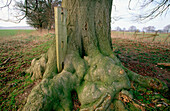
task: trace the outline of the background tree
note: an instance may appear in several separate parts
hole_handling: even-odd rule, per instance
[[[53,24],[54,26],[54,8],[53,10],[54,5],[57,5],[61,3],[57,0],[26,0],[24,1],[16,2],[16,9],[19,10],[18,17],[22,16],[22,18],[18,18],[18,19],[22,19],[26,17],[27,21],[27,23],[35,28],[40,29],[40,30],[43,29],[48,29],[46,28],[50,29]]]
[[[68,39],[67,46],[68,46],[63,69],[60,73],[57,71],[56,64],[56,49],[55,40],[48,52],[33,60],[30,68],[26,71],[31,74],[33,79],[43,78],[40,84],[33,88],[33,89],[27,100],[27,102],[23,110],[58,110],[56,111],[64,110],[68,111],[72,109],[72,103],[71,94],[73,91],[77,93],[79,100],[81,104],[81,110],[121,110],[125,110],[124,104],[118,99],[120,92],[128,97],[132,98],[132,94],[130,92],[130,82],[132,81],[136,83],[149,88],[153,88],[157,90],[163,91],[167,91],[167,86],[159,80],[152,78],[148,77],[144,77],[133,72],[125,68],[121,63],[117,57],[113,54],[111,36],[111,31],[110,26],[111,18],[112,0],[62,0],[62,7],[67,8],[67,35]],[[113,103],[113,107],[109,106]]]
[[[163,31],[167,33],[169,33],[170,31],[170,25],[168,25],[164,27]]]
[[[123,31],[126,31],[126,28],[123,28]]]
[[[137,30],[136,26],[130,26],[128,30],[131,32],[135,32]]]
[[[148,32],[155,32],[155,27],[153,26],[147,26],[149,27],[145,27],[144,26],[143,31]]]
[[[142,31],[143,30],[145,33],[147,31],[147,27],[143,27]]]
[[[119,27],[114,28],[117,30],[115,31],[121,31],[121,28]]]

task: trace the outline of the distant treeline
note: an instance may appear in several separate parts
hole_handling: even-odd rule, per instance
[[[153,26],[144,27],[142,28],[144,29],[140,30],[135,26],[130,26],[128,29],[124,28],[121,29],[120,27],[116,27],[115,30],[115,31],[119,31],[132,32],[137,32],[135,31],[142,32],[156,32],[157,31],[159,33],[169,33],[170,31],[170,24],[166,26],[162,29],[156,30],[157,29]]]

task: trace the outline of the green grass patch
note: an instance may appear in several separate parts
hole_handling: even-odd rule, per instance
[[[36,30],[0,30],[0,37],[9,37],[21,34],[27,34],[32,32]]]

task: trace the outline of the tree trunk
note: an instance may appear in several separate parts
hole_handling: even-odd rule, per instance
[[[70,111],[73,107],[71,97],[71,92],[76,90],[81,105],[80,109],[83,111],[94,110],[126,110],[122,102],[115,99],[119,93],[126,93],[127,96],[132,97],[132,96],[128,91],[130,88],[130,81],[133,81],[147,87],[152,87],[156,89],[163,90],[167,89],[166,85],[165,85],[157,79],[153,79],[148,77],[144,77],[130,71],[122,66],[120,62],[117,58],[113,53],[112,48],[110,28],[111,16],[112,0],[63,0],[62,6],[67,9],[68,14],[67,19],[67,25],[68,45],[67,52],[64,63],[64,68],[61,73],[57,73],[56,60],[56,55],[55,40],[48,52],[40,57],[33,60],[30,68],[26,71],[32,74],[32,79],[42,78],[42,82],[33,89],[27,100],[27,102],[23,110],[36,110],[54,110],[58,111],[63,110]],[[114,103],[114,107],[110,106]]]

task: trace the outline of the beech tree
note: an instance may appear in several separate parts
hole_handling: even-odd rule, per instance
[[[4,17],[0,18],[0,20],[8,22],[12,22],[17,23],[21,22],[22,20],[26,18],[27,23],[37,29],[50,29],[54,24],[54,5],[59,5],[61,4],[61,0],[19,0],[21,1],[17,0],[0,0],[0,8],[3,13],[3,9],[8,10],[8,15],[7,19],[3,18]]]
[[[170,25],[167,25],[163,28],[164,32],[169,33],[170,31]]]
[[[17,11],[21,12],[19,14],[19,16],[23,16],[22,18],[18,18],[18,19],[22,19],[26,17],[27,23],[35,28],[40,29],[40,30],[43,29],[51,28],[51,27],[54,23],[54,8],[53,10],[54,5],[58,5],[59,4],[58,0],[24,0],[26,1],[22,1],[16,2],[16,6],[15,4]]]
[[[23,110],[27,111],[31,110],[32,111],[42,110],[46,111],[57,110],[55,111],[65,110],[67,111],[72,110],[72,105],[71,94],[73,91],[77,93],[79,100],[81,104],[80,110],[84,111],[93,110],[97,111],[100,110],[120,110],[122,111],[127,110],[123,103],[119,99],[119,97],[126,99],[127,98],[133,99],[133,94],[130,92],[131,88],[130,83],[134,82],[148,88],[152,88],[156,90],[163,91],[168,91],[167,85],[155,78],[145,77],[137,74],[124,67],[119,60],[114,54],[112,50],[112,46],[110,24],[111,20],[112,0],[62,0],[62,7],[67,9],[67,39],[68,37],[67,46],[67,52],[65,57],[62,71],[59,72],[57,69],[56,45],[55,38],[53,43],[46,54],[42,54],[41,56],[36,58],[32,60],[31,67],[26,71],[31,74],[33,80],[41,78],[42,80],[37,86],[33,88],[30,94],[27,99],[27,102],[24,107]],[[169,0],[161,0],[160,4],[157,7],[154,12],[160,11],[157,9],[164,8],[157,14],[162,14],[169,6]],[[5,5],[0,7],[1,8],[8,7],[12,0],[9,0]],[[149,0],[145,5],[150,4],[156,0]],[[149,14],[147,17],[153,16]],[[130,3],[133,0],[129,0]],[[30,7],[26,7],[27,10]]]
[[[112,50],[111,32],[110,25],[111,20],[112,0],[63,0],[62,3],[63,8],[67,9],[67,35],[68,39],[67,46],[67,52],[65,57],[63,67],[63,69],[60,73],[57,69],[56,51],[55,38],[53,43],[46,54],[42,54],[41,56],[36,58],[31,62],[31,67],[26,71],[32,75],[32,79],[42,78],[42,81],[35,87],[32,90],[23,109],[25,111],[33,111],[42,110],[47,111],[54,110],[58,111],[63,110],[68,111],[72,109],[72,105],[71,94],[74,90],[77,93],[81,106],[80,110],[85,111],[89,111],[93,110],[97,111],[102,110],[102,111],[111,110],[119,110],[124,111],[126,109],[123,103],[118,99],[120,95],[125,95],[122,97],[133,98],[133,94],[130,93],[131,86],[130,83],[134,82],[148,88],[152,88],[156,90],[164,91],[168,90],[167,85],[155,78],[147,77],[142,76],[135,73],[124,67],[119,60],[115,55]]]
[[[135,32],[137,30],[136,26],[130,26],[128,30],[131,32]]]
[[[149,26],[147,27],[143,27],[143,31],[148,32],[155,32],[155,27],[153,26]]]

